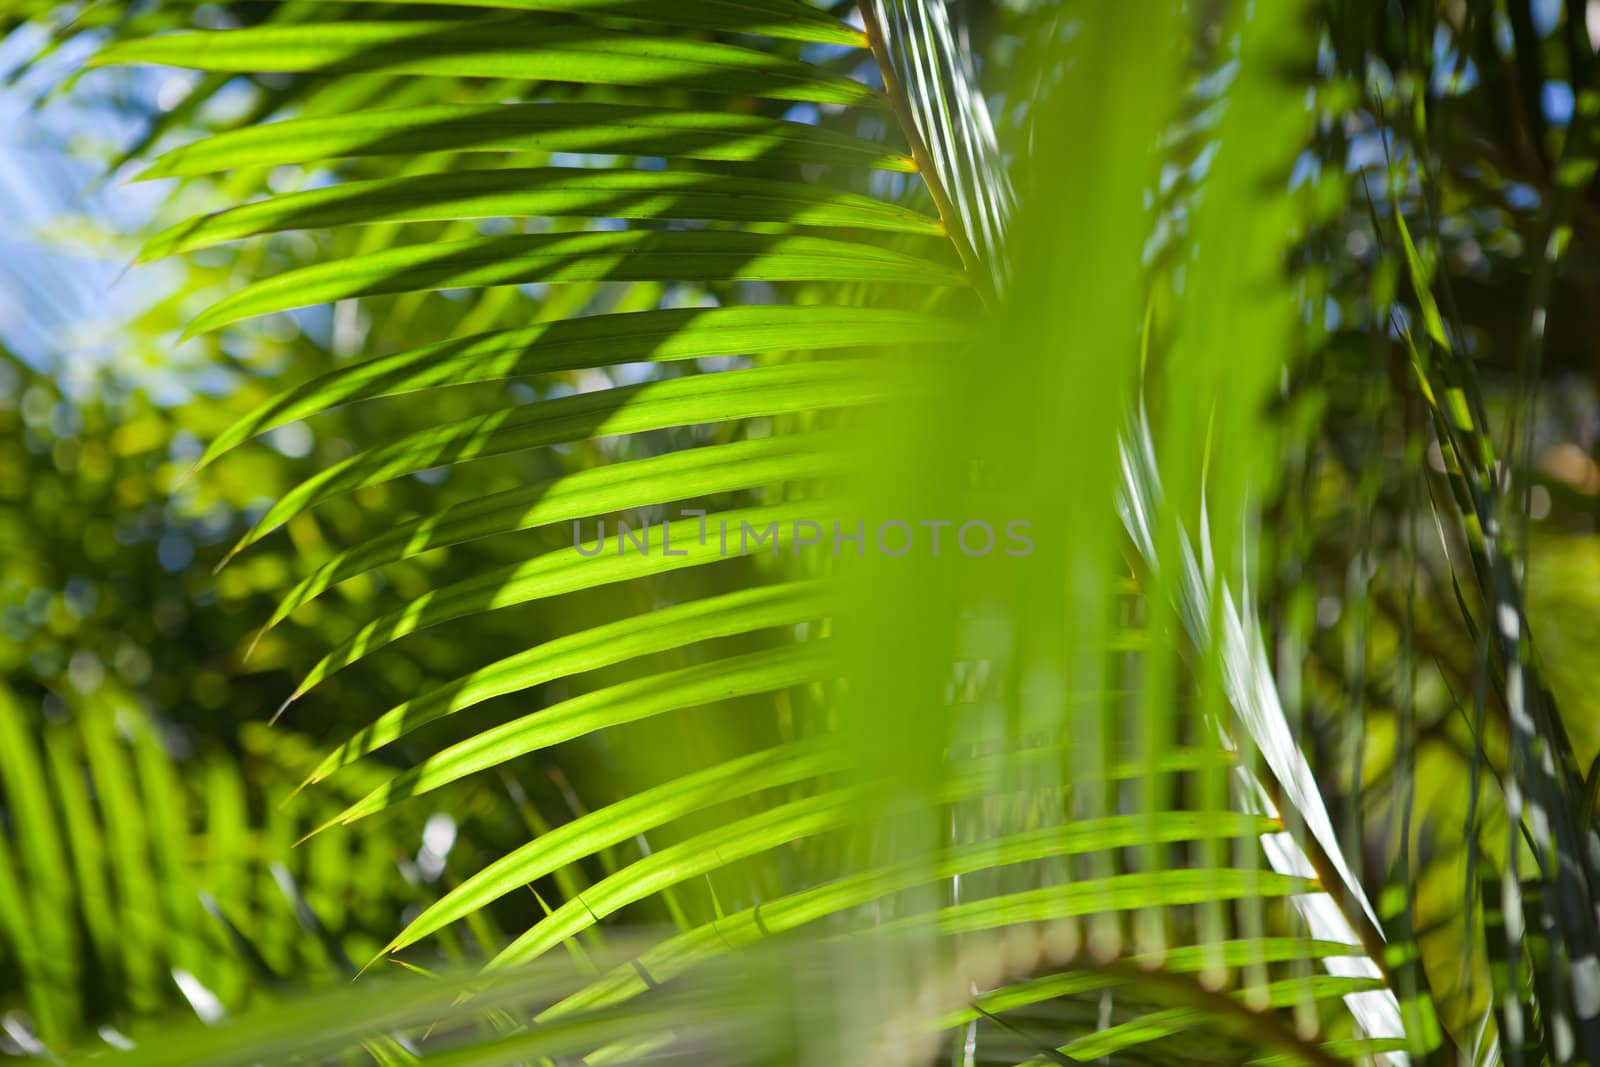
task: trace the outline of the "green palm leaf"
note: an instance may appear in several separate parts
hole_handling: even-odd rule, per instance
[[[822,43],[859,46],[864,43],[861,34],[848,25],[796,0],[712,0],[688,6],[665,0],[448,0],[450,5],[616,18]],[[433,0],[415,0],[422,4]],[[414,0],[402,0],[403,5]]]
[[[528,151],[620,154],[726,162],[785,164],[811,163],[910,172],[915,166],[902,150],[815,126],[739,112],[679,110],[607,103],[566,102],[422,106],[365,110],[351,114],[297,118],[225,132],[171,149],[140,176],[145,179],[197,176],[243,167],[302,164],[343,159],[454,153],[495,153]]]
[[[566,168],[473,171],[340,184],[331,188],[290,194],[232,209],[166,231],[147,242],[142,257],[161,257],[215,244],[279,231],[393,222],[532,217],[569,217],[651,219],[662,217],[751,222],[782,220],[797,226],[853,228],[938,236],[943,230],[937,219],[866,197],[801,184],[683,172],[582,171]]]
[[[487,1049],[544,1050],[549,1021],[615,1007],[736,948],[833,918],[854,937],[904,937],[936,947],[1005,929],[1042,927],[1118,956],[1126,923],[1189,954],[1148,982],[1214,995],[1237,966],[1236,999],[1160,1008],[1094,1036],[1049,1045],[1093,1057],[1163,1038],[1211,1014],[1266,1019],[1278,1048],[1323,1063],[1330,1055],[1269,1012],[1341,1000],[1380,1039],[1360,998],[1390,990],[1368,927],[1322,929],[1321,918],[1377,925],[1336,847],[1278,706],[1261,704],[1252,632],[1210,559],[1192,568],[1186,530],[1204,478],[1129,449],[1132,541],[1150,559],[1136,627],[1111,623],[1125,595],[1105,573],[1116,544],[1112,502],[1142,286],[1140,192],[1156,173],[1153,145],[1177,108],[1175,62],[1144,86],[1105,13],[1090,18],[1093,69],[1120,70],[1119,121],[1081,131],[1111,178],[1071,203],[1107,203],[1107,212],[1068,227],[1035,205],[1043,226],[1011,248],[1016,196],[958,36],[940,2],[871,0],[860,8],[865,31],[779,0],[682,5],[643,0],[502,0],[452,20],[395,20],[357,4],[341,18],[160,35],[112,44],[96,62],[163,64],[213,72],[315,75],[322,109],[169,151],[146,178],[306,165],[314,187],[223,210],[156,235],[145,254],[169,255],[292,230],[326,230],[337,255],[260,278],[198,314],[193,336],[270,314],[353,300],[406,324],[443,291],[493,326],[527,287],[557,287],[556,321],[383,350],[282,393],[212,440],[203,467],[268,431],[355,401],[532,376],[534,400],[385,434],[281,493],[235,552],[387,482],[560,446],[591,450],[553,460],[554,473],[483,496],[448,499],[332,551],[284,595],[269,630],[347,580],[504,535],[537,548],[402,592],[398,606],[375,609],[304,675],[291,700],[421,631],[581,593],[598,615],[397,703],[316,763],[307,783],[338,783],[385,747],[449,718],[459,738],[381,777],[322,827],[356,822],[554,746],[597,753],[623,729],[744,716],[759,724],[717,733],[686,772],[664,755],[659,781],[492,860],[388,943],[397,951],[483,913],[519,886],[602,862],[608,874],[567,894],[495,956],[493,970],[579,944],[609,915],[656,901],[683,929],[532,1016],[537,1026]],[[802,554],[801,524],[896,505],[970,515],[1018,500],[1041,502],[1058,556],[1024,578],[984,563],[966,580],[923,560],[841,561]],[[1215,301],[1179,337],[1209,355],[1229,315],[1246,324],[1234,388],[1198,373],[1180,384],[1253,427],[1262,384],[1283,366],[1269,344],[1293,303],[1277,273],[1291,219],[1270,197],[1236,267],[1208,236],[1186,283]],[[1255,42],[1291,40],[1292,4],[1243,37],[1250,49],[1201,225],[1212,235],[1243,219],[1283,153],[1301,145],[1304,110],[1263,104],[1277,68]],[[708,516],[652,524],[634,552],[548,547],[526,535],[542,527],[711,496]],[[1111,663],[1154,646],[1140,724],[1151,745],[1127,765],[1116,738]],[[888,431],[887,464],[910,482],[876,498],[843,452],[838,424]],[[1160,646],[1174,617],[1200,654],[1192,709],[1167,705],[1177,654]],[[1175,416],[1163,437],[1180,467],[1199,463],[1210,429]],[[1016,370],[968,386],[991,338],[1021,351]],[[1084,250],[1083,269],[1057,277],[1040,251],[1060,236]],[[995,769],[1043,734],[1051,755],[1011,782]],[[1267,981],[1267,962],[1339,962],[1347,970]],[[716,920],[693,919],[679,896],[706,879]],[[1082,494],[1062,492],[1056,451],[1083,458]],[[660,285],[714,308],[611,311],[657,304]],[[1243,475],[1218,489],[1221,507],[1243,509],[1255,484]],[[1233,559],[1233,514],[1198,542]],[[687,360],[757,356],[770,365],[704,371]],[[1129,767],[1137,803],[1099,777],[1106,763]],[[806,124],[781,117],[775,101],[826,105]],[[1165,8],[1139,18],[1162,41],[1180,24]],[[622,438],[612,463],[586,466],[602,438]],[[892,121],[910,152],[863,135]],[[514,713],[482,727],[483,705],[502,697]],[[968,634],[996,606],[1016,624]],[[802,43],[761,49],[719,31]],[[629,385],[594,372],[642,364]],[[1178,737],[1210,741],[1184,766]],[[605,1055],[640,1050],[623,1027]],[[995,767],[971,771],[969,752],[999,753]],[[1258,152],[1254,123],[1286,135]],[[1324,951],[1350,934],[1367,956]],[[1105,315],[1079,309],[1103,282]],[[718,893],[737,883],[740,904],[725,914]],[[622,583],[660,610],[639,616]],[[616,850],[637,837],[642,857],[621,862]],[[548,378],[581,372],[576,395]],[[1081,608],[1062,631],[1061,600]]]
[[[248,440],[278,426],[320,414],[337,405],[431,388],[638,362],[671,362],[712,357],[766,354],[791,350],[801,329],[812,351],[868,349],[906,340],[921,345],[961,343],[970,332],[959,320],[887,310],[857,307],[762,305],[648,311],[586,317],[452,340],[343,367],[283,392],[217,436],[200,460],[200,468]]]
[[[695,232],[614,232],[485,238],[378,252],[342,262],[306,267],[251,285],[207,310],[190,324],[190,334],[211,330],[248,317],[343,299],[413,291],[536,283],[599,281],[641,281],[896,282],[908,285],[963,286],[965,276],[948,265],[858,243],[823,238],[745,233]]]
[[[524,691],[565,677],[699,641],[798,624],[825,616],[829,607],[822,587],[815,582],[796,582],[709,597],[567,635],[495,663],[388,710],[334,751],[318,766],[307,783],[314,782],[429,723],[499,696]]]
[[[370,21],[292,26],[280,25],[228,31],[173,33],[114,45],[96,55],[95,64],[162,64],[209,71],[246,72],[381,73],[517,79],[692,90],[839,104],[862,104],[874,101],[874,93],[858,83],[779,56],[723,44],[554,26],[524,19],[488,19],[469,21]]]

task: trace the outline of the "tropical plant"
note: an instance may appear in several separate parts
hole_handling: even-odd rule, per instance
[[[276,495],[222,561],[225,576],[286,529],[304,560],[256,640],[280,664],[303,647],[282,633],[352,621],[302,673],[279,716],[334,724],[287,803],[318,849],[415,840],[438,812],[490,822],[439,894],[368,948],[423,970],[474,966],[277,1006],[226,1028],[171,1035],[133,1015],[154,1007],[147,956],[110,938],[89,889],[106,878],[69,759],[46,796],[23,727],[2,771],[22,890],[0,898],[36,1032],[68,1049],[76,974],[127,984],[130,1010],[113,1009],[130,1062],[409,1061],[489,1063],[645,1057],[1016,1062],[1600,1062],[1596,796],[1532,645],[1519,523],[1531,511],[1531,404],[1548,296],[1593,169],[1576,6],[1541,35],[1514,12],[1508,44],[1488,3],[1374,29],[1378,4],[1022,4],[980,54],[940,0],[871,0],[829,11],[792,0],[461,0],[297,3],[89,8],[62,31],[110,36],[94,65],[158,64],[205,72],[142,147],[178,138],[145,172],[222,207],[157,232],[141,253],[254,275],[196,311],[187,335],[326,335],[320,367],[213,434],[192,478],[202,485],[268,435],[339,419],[355,449],[312,435],[313,471]],[[1532,136],[1550,166],[1510,385],[1489,379],[1442,262],[1450,197],[1479,172],[1441,174],[1434,147],[1435,72],[1473,57],[1479,72],[1566,35],[1571,125]],[[141,785],[171,831],[213,846],[216,805],[187,827],[159,749],[144,741]],[[160,834],[167,916],[195,915],[190,883],[228,877],[246,821],[232,821],[213,873],[194,876]],[[129,790],[96,763],[106,724],[79,709],[100,816],[113,836]],[[239,78],[252,101],[230,130],[183,137]],[[315,882],[291,902],[335,959],[359,937],[318,918]],[[1380,179],[1345,165],[1350,131],[1372,115]],[[1320,565],[1348,572],[1343,621],[1321,622]],[[1326,545],[1349,497],[1386,522]],[[28,940],[35,929],[65,945],[81,912],[96,964]],[[1395,485],[1362,465],[1396,453],[1411,464]],[[1371,269],[1345,255],[1354,232],[1380,250]],[[1440,883],[1466,889],[1466,905],[1439,906]],[[448,939],[472,924],[481,960]]]

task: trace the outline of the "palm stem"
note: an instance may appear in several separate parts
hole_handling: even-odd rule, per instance
[[[948,190],[944,186],[926,142],[920,131],[908,96],[894,69],[882,23],[878,17],[875,0],[860,0],[858,4],[869,45],[884,84],[884,94],[893,110],[906,138],[914,160],[935,205],[941,221],[980,297],[987,305],[994,295],[988,280],[989,276],[967,236]]]

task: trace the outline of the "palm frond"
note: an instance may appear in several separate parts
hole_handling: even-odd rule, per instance
[[[398,914],[410,902],[425,900],[386,854],[421,840],[421,825],[405,818],[315,853],[289,851],[294,822],[250,810],[277,803],[288,792],[288,772],[271,748],[259,748],[253,780],[268,783],[265,797],[224,754],[210,753],[178,765],[167,755],[153,725],[130,699],[107,695],[73,709],[73,721],[47,724],[10,694],[0,689],[0,796],[5,800],[9,832],[0,838],[0,867],[7,873],[5,898],[0,904],[0,949],[15,962],[14,980],[28,996],[32,1035],[49,1049],[65,1051],[94,1032],[121,1041],[182,1000],[207,1023],[259,1003],[260,985],[278,982],[280,969],[300,971],[300,980],[335,980],[348,962],[301,941],[303,934],[317,928],[331,944],[372,944],[373,934],[350,911]],[[351,880],[349,864],[367,847],[380,858]],[[317,910],[336,904],[338,929],[330,933]]]
[[[233,461],[263,434],[361,402],[439,397],[416,425],[377,433],[278,496],[233,551],[313,529],[330,508],[418,479],[443,482],[422,511],[339,528],[339,545],[307,561],[262,632],[309,619],[357,582],[410,574],[303,674],[289,699],[305,715],[344,671],[506,612],[540,632],[404,697],[307,763],[304,797],[362,784],[318,818],[310,844],[493,770],[509,777],[558,746],[604,768],[577,790],[605,801],[483,863],[384,943],[390,953],[437,941],[548,876],[565,894],[487,955],[496,976],[567,949],[580,958],[607,919],[664,910],[679,926],[582,978],[538,987],[438,984],[380,1024],[319,1018],[313,1057],[391,1041],[426,1018],[495,1020],[482,1044],[446,1048],[443,1059],[666,1054],[680,1032],[725,1034],[700,1014],[657,1034],[670,985],[781,935],[822,946],[841,995],[837,1032],[882,1031],[1035,1062],[1148,1053],[1202,1022],[1223,1041],[1254,1026],[1274,1055],[1317,1064],[1440,1055],[1440,1032],[1391,960],[1411,947],[1375,913],[1343,847],[1268,660],[1254,600],[1257,526],[1277,432],[1263,409],[1286,374],[1300,303],[1284,262],[1307,221],[1288,178],[1315,120],[1295,78],[1318,62],[1306,4],[1233,5],[1219,22],[1175,4],[1083,15],[1063,84],[1034,99],[1035,169],[1065,186],[1017,197],[963,38],[941,0],[866,0],[851,24],[785,0],[688,5],[650,0],[480,0],[443,19],[395,5],[297,5],[234,28],[127,35],[95,59],[268,79],[273,117],[164,152],[146,178],[229,177],[227,205],[153,236],[144,256],[211,254],[240,241],[252,275],[193,316],[190,336],[333,305],[371,316],[366,356],[280,392],[213,438],[198,467]],[[1188,109],[1221,113],[1176,259],[1154,255],[1150,206]],[[806,554],[827,521],[946,525],[962,556]],[[1030,530],[1040,554],[967,550],[978,518]],[[1177,44],[1196,32],[1194,19],[1222,40],[1206,79],[1186,74]],[[455,491],[479,461],[514,472],[498,492]],[[1111,1005],[1090,1018],[1030,1016],[1060,998]],[[428,561],[472,547],[467,572],[434,577]],[[205,1046],[228,1063],[259,1023]],[[1104,111],[1074,113],[1068,96],[1108,87]],[[958,993],[925,991],[926,968],[948,964]],[[1152,308],[1177,294],[1182,309],[1158,330]],[[516,403],[481,389],[515,380]]]

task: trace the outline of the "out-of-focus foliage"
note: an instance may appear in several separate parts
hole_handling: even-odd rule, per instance
[[[370,955],[381,944],[395,915],[408,904],[427,901],[449,854],[440,839],[456,833],[449,820],[424,827],[409,818],[299,850],[292,845],[331,809],[326,804],[284,808],[295,774],[304,772],[310,752],[304,739],[247,728],[240,752],[197,750],[162,735],[130,699],[108,689],[47,720],[0,693],[4,754],[0,777],[13,832],[0,846],[0,868],[6,884],[5,930],[14,975],[36,1028],[7,1027],[24,1050],[68,1046],[75,1034],[94,1029],[113,1044],[129,1040],[117,1027],[183,1002],[211,1023],[275,991],[355,973],[349,953]],[[399,852],[415,842],[413,857]]]
[[[132,267],[153,295],[94,375],[73,346],[0,364],[0,717],[6,1032],[20,1050],[134,1040],[143,1062],[254,1062],[266,1054],[479,1063],[552,1056],[963,1062],[1586,1062],[1600,1056],[1595,647],[1600,591],[1595,363],[1588,347],[1597,50],[1583,2],[1065,3],[531,0],[442,3],[283,3],[9,6],[3,16],[32,57],[95,61],[58,99],[110,99],[141,131],[82,152],[164,189],[145,227],[76,226]],[[775,552],[667,554],[661,524],[685,504],[780,529]],[[425,968],[489,962],[490,977],[411,981],[273,1009],[258,1004],[386,954]],[[972,556],[965,520],[1028,521],[1034,553]],[[799,522],[867,522],[865,559],[801,545]],[[182,994],[197,1011],[257,1009],[233,1029],[166,1032],[156,1017]],[[651,523],[652,553],[580,552],[573,531]],[[883,522],[905,524],[917,549],[904,558],[869,543]],[[664,923],[607,951],[611,926]],[[671,530],[680,547],[705,529],[691,516]]]

